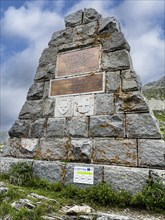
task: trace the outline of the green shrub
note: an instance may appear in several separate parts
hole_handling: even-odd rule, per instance
[[[10,174],[9,182],[15,185],[24,186],[22,185],[26,186],[29,185],[31,178],[32,180],[33,175],[32,166],[25,162],[19,162],[15,164],[11,168],[9,176]]]
[[[163,183],[156,182],[149,186],[145,186],[143,190],[132,197],[131,202],[132,206],[135,206],[140,208],[144,208],[148,210],[154,210],[156,211],[163,210],[165,206],[165,185],[161,184]]]

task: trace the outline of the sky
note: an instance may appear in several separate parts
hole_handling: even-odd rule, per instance
[[[115,16],[119,21],[123,32],[131,48],[131,55],[133,62],[134,69],[140,77],[143,84],[157,80],[165,74],[165,0],[26,0],[0,0],[0,18],[1,22],[0,37],[0,86],[1,92],[0,115],[1,131],[9,130],[12,125],[18,118],[19,113],[26,100],[27,93],[33,82],[36,70],[42,51],[47,47],[53,32],[64,29],[64,17],[80,9],[89,8],[94,8],[105,17]]]

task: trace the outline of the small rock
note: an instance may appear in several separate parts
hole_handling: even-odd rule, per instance
[[[11,204],[12,207],[17,209],[18,210],[22,208],[23,207],[28,209],[32,209],[36,207],[33,203],[32,205],[32,202],[30,200],[26,199],[20,199],[20,200]]]
[[[0,187],[0,194],[6,193],[8,190],[8,188],[6,187]]]
[[[58,203],[55,199],[51,199],[47,197],[40,195],[39,195],[35,193],[32,193],[27,196],[30,197],[37,199],[43,200],[47,200],[52,201]]]
[[[66,214],[69,215],[75,215],[80,213],[89,214],[93,212],[94,211],[90,206],[86,205],[78,206],[80,205],[76,205],[66,210]]]

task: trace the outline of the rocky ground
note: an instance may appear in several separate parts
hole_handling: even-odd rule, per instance
[[[111,208],[104,210],[100,208],[100,210],[85,204],[76,204],[76,200],[74,204],[61,204],[61,202],[55,199],[50,198],[49,196],[45,196],[32,191],[28,192],[23,190],[25,188],[17,188],[17,193],[23,195],[18,197],[15,193],[15,198],[11,199],[13,200],[7,203],[13,211],[14,217],[7,213],[5,215],[1,208],[2,208],[3,203],[9,201],[9,191],[12,186],[2,180],[0,183],[0,199],[2,199],[0,207],[0,220],[13,220],[17,219],[18,213],[24,210],[29,211],[29,217],[22,218],[18,218],[19,219],[32,220],[37,219],[52,220],[164,220],[165,216],[157,213],[153,213],[143,210],[135,210],[127,208],[125,209]],[[49,211],[45,212],[42,216],[37,218],[35,217],[30,217],[30,212],[38,208],[42,208],[42,206],[45,207],[45,206],[49,207]]]

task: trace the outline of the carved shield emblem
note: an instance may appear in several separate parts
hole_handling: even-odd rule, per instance
[[[66,114],[70,107],[70,103],[67,99],[63,99],[59,101],[61,102],[58,103],[58,108],[59,112],[63,115]]]

